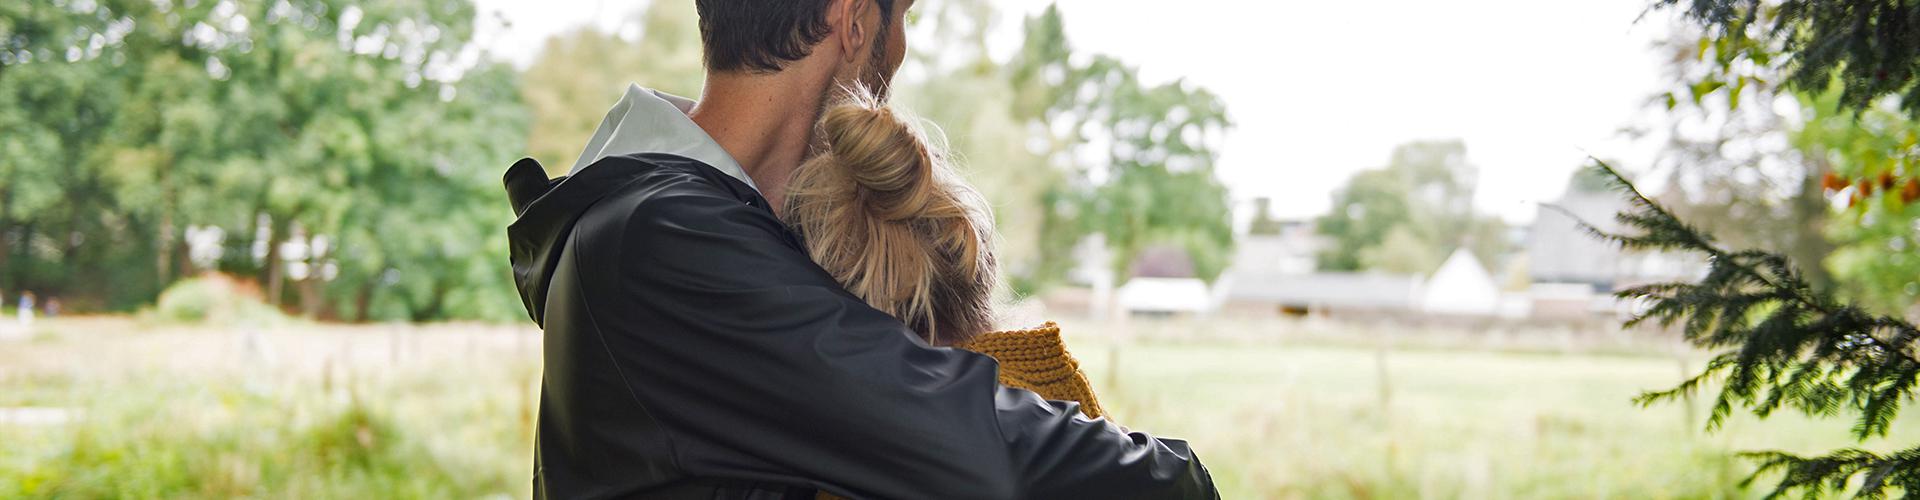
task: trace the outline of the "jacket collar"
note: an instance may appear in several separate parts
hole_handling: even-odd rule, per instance
[[[696,104],[693,100],[630,84],[625,93],[607,114],[571,170],[574,176],[604,157],[636,153],[666,153],[684,157],[709,165],[755,189],[760,190],[736,160],[687,116]]]

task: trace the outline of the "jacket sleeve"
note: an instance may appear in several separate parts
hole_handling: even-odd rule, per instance
[[[1209,476],[1185,442],[1125,431],[1105,420],[1088,420],[1070,403],[1046,401],[1027,391],[1000,387],[990,357],[959,350],[927,346],[898,321],[850,295],[812,262],[771,214],[718,192],[697,191],[669,196],[659,195],[622,209],[588,211],[575,235],[590,313],[633,398],[666,428],[676,463],[688,474],[703,477],[796,481],[859,498],[1218,498]]]

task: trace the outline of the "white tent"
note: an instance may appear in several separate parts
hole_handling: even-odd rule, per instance
[[[1423,311],[1432,314],[1490,316],[1499,312],[1501,301],[1501,292],[1490,274],[1472,253],[1464,249],[1457,249],[1427,281],[1420,302]]]

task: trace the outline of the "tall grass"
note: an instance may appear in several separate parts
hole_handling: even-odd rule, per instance
[[[1733,451],[1760,448],[1818,450],[1849,443],[1844,425],[1789,416],[1764,421],[1736,420],[1720,433],[1703,433],[1684,406],[1634,408],[1629,399],[1640,390],[1670,385],[1696,354],[1668,352],[1662,343],[1583,343],[1517,333],[1492,343],[1412,330],[1377,340],[1370,329],[1292,323],[1144,322],[1123,326],[1062,319],[1068,339],[1115,419],[1131,428],[1191,441],[1229,498],[1743,498],[1760,496],[1737,485],[1750,466],[1730,457]],[[170,326],[126,320],[63,319],[44,323],[34,340],[0,344],[0,408],[59,408],[71,413],[67,424],[0,424],[0,498],[460,498],[528,496],[538,359],[538,334],[527,329],[474,326],[290,326],[267,330]],[[1920,416],[1897,422],[1892,443],[1920,429]]]
[[[126,359],[131,353],[108,346],[115,342],[174,345],[189,349],[224,350],[230,336],[204,333],[159,334],[164,339],[140,339],[137,333],[88,331],[60,333],[54,340],[19,346],[39,353],[40,373],[0,370],[0,407],[57,408],[69,414],[69,424],[0,425],[0,494],[0,498],[510,498],[527,496],[531,416],[519,408],[530,400],[522,395],[533,360],[486,355],[484,363],[450,363],[440,359],[415,367],[378,367],[387,359],[369,356],[358,363],[341,359],[336,351],[318,364],[289,361],[271,367],[249,362],[214,367],[202,362],[168,363],[169,351],[151,352],[158,360],[147,363]],[[310,332],[286,347],[307,349],[315,338]],[[67,369],[50,368],[51,355],[71,363]],[[104,349],[103,359],[88,360],[88,347]],[[381,337],[348,332],[319,336]]]
[[[1748,449],[1822,450],[1850,442],[1846,422],[1780,414],[1769,420],[1737,419],[1715,434],[1701,431],[1705,402],[1694,412],[1682,404],[1640,408],[1630,401],[1639,391],[1667,387],[1684,375],[1684,362],[1699,366],[1699,353],[1667,351],[1666,342],[1554,337],[1560,333],[1540,332],[1541,338],[1454,334],[1387,326],[1255,324],[1227,322],[1146,322],[1123,325],[1091,324],[1065,332],[1115,419],[1131,427],[1190,440],[1230,498],[1748,498],[1764,496],[1739,485],[1752,467],[1732,455]],[[1909,416],[1894,426],[1897,435],[1864,444],[1882,450],[1920,433],[1920,417]],[[1226,330],[1203,335],[1165,335],[1165,331]]]

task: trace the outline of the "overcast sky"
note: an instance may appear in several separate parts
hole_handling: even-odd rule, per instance
[[[1630,123],[1659,84],[1660,63],[1649,46],[1667,27],[1664,15],[1636,22],[1648,0],[1543,1],[1539,0],[1381,0],[1365,2],[1206,0],[1059,0],[1071,43],[1079,50],[1112,54],[1138,67],[1149,82],[1183,78],[1219,93],[1236,123],[1224,142],[1219,171],[1236,198],[1271,197],[1281,217],[1307,217],[1326,211],[1331,193],[1356,171],[1384,165],[1395,145],[1416,139],[1464,139],[1470,160],[1480,168],[1477,206],[1514,222],[1532,219],[1535,203],[1557,198],[1569,174],[1589,155],[1617,159],[1630,168],[1650,161],[1651,148],[1624,140],[1616,131]],[[477,0],[482,12],[480,40],[493,52],[525,66],[546,37],[589,22],[612,30],[644,0]],[[1015,45],[1020,15],[1043,10],[1050,0],[993,0],[1002,6],[1003,48]],[[511,27],[501,27],[498,18],[511,19]]]

